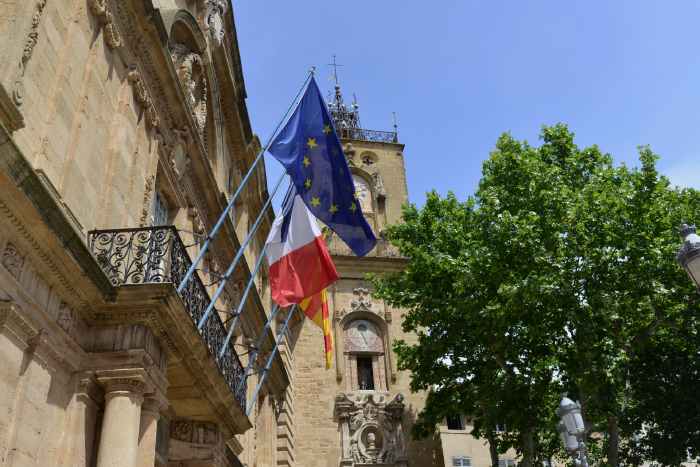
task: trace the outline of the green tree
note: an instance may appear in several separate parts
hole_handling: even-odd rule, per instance
[[[682,220],[700,216],[697,191],[674,189],[655,169],[656,158],[647,147],[640,150],[641,169],[614,166],[610,157],[595,146],[579,150],[565,125],[543,128],[541,147],[534,147],[503,134],[483,168],[483,175],[475,195],[462,203],[452,194],[444,198],[430,192],[422,210],[411,204],[404,209],[402,223],[388,229],[388,237],[410,261],[402,273],[374,278],[376,295],[407,311],[403,321],[404,331],[417,333],[417,343],[396,342],[400,368],[412,371],[411,389],[430,391],[413,433],[425,437],[446,414],[457,411],[471,415],[477,435],[493,440],[501,452],[512,446],[521,453],[524,466],[551,457],[558,448],[554,431],[556,405],[563,390],[581,400],[591,432],[606,433],[603,442],[591,438],[592,450],[610,465],[619,465],[619,452],[632,456],[654,451],[637,448],[620,450],[621,420],[625,437],[644,444],[641,422],[648,426],[650,418],[627,416],[626,409],[642,406],[631,399],[634,385],[657,338],[680,328],[695,334],[698,306],[692,302],[694,288],[673,257],[679,245],[677,227]],[[496,422],[506,424],[508,432],[495,438],[492,428]],[[673,445],[671,452],[685,452],[685,446]],[[697,342],[692,340],[685,346],[698,350]],[[646,409],[655,407],[647,393]]]

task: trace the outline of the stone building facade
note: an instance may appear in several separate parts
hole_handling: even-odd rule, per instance
[[[245,416],[258,376],[243,377],[250,337],[261,335],[269,309],[264,273],[248,297],[230,345],[223,345],[243,291],[274,214],[268,211],[221,297],[214,303],[217,311],[200,333],[195,327],[225,267],[231,261],[268,196],[264,166],[260,164],[206,256],[197,276],[181,294],[174,289],[260,149],[251,129],[245,102],[246,96],[232,13],[228,0],[4,0],[0,10],[0,466],[184,466],[277,465],[277,414],[290,379],[285,369],[286,349],[276,356],[255,407]],[[272,348],[275,326],[264,338],[261,359]]]
[[[0,466],[150,467],[289,466],[451,466],[438,439],[412,442],[408,431],[425,398],[409,392],[409,375],[397,370],[391,340],[401,337],[401,312],[373,299],[364,274],[400,270],[406,262],[384,239],[366,258],[356,258],[334,237],[329,243],[342,279],[330,290],[335,345],[334,370],[325,370],[320,331],[294,314],[288,332],[277,334],[287,313],[283,312],[266,328],[271,306],[264,262],[251,290],[244,292],[274,217],[272,211],[262,209],[268,199],[265,165],[258,164],[191,282],[180,293],[175,288],[254,161],[261,145],[251,130],[232,8],[228,0],[4,0],[0,2],[0,409]],[[356,107],[344,107],[338,87],[334,111],[354,177],[361,206],[376,233],[400,219],[400,205],[407,200],[403,147],[393,133],[362,131]],[[256,223],[260,224],[201,332],[197,327],[222,276]],[[267,359],[272,363],[255,403],[252,396]],[[259,336],[261,344],[252,363],[247,360]],[[270,352],[279,337],[279,353]]]

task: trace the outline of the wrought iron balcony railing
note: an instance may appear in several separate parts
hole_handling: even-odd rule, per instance
[[[394,143],[398,143],[398,136],[396,132],[377,131],[358,128],[339,128],[338,131],[340,139],[345,139],[367,141],[371,142]]]
[[[172,226],[160,226],[140,228],[90,231],[88,235],[89,246],[106,275],[115,286],[130,284],[165,283],[179,284],[192,263],[177,230]],[[243,411],[246,411],[246,381],[243,368],[237,354],[230,344],[225,353],[220,359],[216,357],[225,339],[227,331],[218,314],[213,313],[200,334],[217,366]],[[198,275],[194,274],[187,287],[180,296],[194,325],[197,324],[211,300],[204,285]]]

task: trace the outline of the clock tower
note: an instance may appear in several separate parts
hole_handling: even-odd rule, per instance
[[[322,332],[312,323],[304,322],[294,331],[293,396],[294,444],[295,465],[307,467],[405,467],[412,466],[429,467],[443,464],[438,454],[439,444],[432,440],[415,441],[410,438],[411,425],[417,413],[424,406],[425,394],[411,394],[409,387],[409,373],[398,371],[392,345],[395,339],[414,340],[416,336],[404,334],[401,328],[402,311],[372,297],[371,285],[366,279],[367,274],[400,271],[407,262],[383,236],[386,227],[401,220],[401,206],[408,201],[403,147],[395,125],[393,131],[379,131],[362,128],[358,103],[346,104],[337,82],[328,104],[343,145],[363,213],[378,238],[377,246],[364,257],[356,257],[336,235],[328,239],[330,251],[341,278],[328,291],[334,343],[333,369],[325,370]]]

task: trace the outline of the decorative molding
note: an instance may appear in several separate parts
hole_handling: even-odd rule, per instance
[[[20,306],[12,301],[2,301],[0,304],[0,333],[6,329],[12,333],[20,344],[25,348],[29,347],[33,339],[35,339],[39,332],[39,329],[33,325],[22,316],[23,312]]]
[[[220,434],[216,424],[213,423],[181,419],[171,421],[170,426],[170,437],[176,440],[188,443],[214,445],[219,443],[220,439]]]
[[[225,37],[224,18],[223,18],[228,6],[228,1],[224,0],[205,0],[206,13],[205,16],[205,23],[211,38],[218,48],[221,46]]]
[[[145,110],[147,120],[150,125],[155,128],[159,126],[160,120],[154,106],[152,97],[149,93],[144,81],[136,65],[132,65],[130,68],[127,76],[129,81],[132,85],[137,101]]]
[[[23,51],[20,61],[19,66],[20,71],[19,76],[15,82],[13,90],[13,101],[18,106],[22,106],[24,99],[24,91],[23,78],[25,74],[27,64],[31,58],[38,42],[39,34],[39,27],[46,4],[48,0],[38,0],[36,3],[34,13],[32,17],[30,30],[25,40]]]
[[[54,373],[60,368],[66,376],[77,369],[80,362],[73,358],[69,358],[65,350],[59,350],[60,345],[49,338],[47,331],[41,328],[30,320],[23,309],[17,304],[11,301],[1,301],[0,306],[0,332],[7,332],[13,337],[16,344],[31,356],[35,357],[35,361],[49,372]]]
[[[14,214],[7,204],[0,200],[0,216],[4,216],[9,223],[4,225],[12,224],[17,232],[25,239],[41,261],[46,270],[55,278],[65,291],[67,296],[74,297],[80,304],[80,309],[85,311],[86,313],[90,313],[90,307],[88,303],[80,297],[79,293],[72,284],[59,270],[57,265],[45,251],[31,234],[22,221]]]
[[[59,306],[58,314],[57,319],[57,323],[67,334],[72,335],[72,332],[75,325],[75,316],[73,311],[68,306],[65,302],[61,302]]]
[[[203,143],[206,145],[204,134],[206,128],[208,91],[207,86],[206,72],[202,58],[200,54],[190,49],[187,45],[180,43],[174,43],[169,46],[171,58],[175,67],[177,75],[194,120]]]
[[[353,146],[352,143],[346,143],[344,147],[343,148],[343,152],[346,157],[348,163],[352,168],[356,165],[354,160],[355,154],[356,156],[356,151]]]
[[[352,300],[350,304],[352,312],[363,311],[371,311],[372,305],[369,289],[363,287],[359,287],[352,290],[356,298]]]
[[[107,0],[90,0],[90,7],[93,13],[97,18],[104,31],[104,37],[109,47],[113,49],[122,46],[122,41],[121,36],[114,22],[112,14],[107,5]]]
[[[139,221],[139,227],[145,227],[148,223],[148,219],[151,208],[151,204],[153,193],[155,181],[155,175],[151,175],[146,178],[145,183],[144,194],[143,199],[142,210],[141,215]]]
[[[101,405],[104,399],[104,392],[95,378],[93,372],[85,372],[79,380],[76,395],[85,402],[89,402],[97,407]]]
[[[341,458],[340,465],[350,467],[362,465],[390,465],[398,467],[406,467],[408,463],[405,441],[403,433],[402,419],[404,410],[403,395],[398,393],[393,399],[389,400],[387,393],[342,393],[337,395],[335,401],[335,415],[340,426],[341,440]]]
[[[13,243],[8,242],[3,251],[0,260],[0,264],[2,264],[15,279],[19,281],[24,264],[25,258]]]
[[[379,172],[372,173],[372,178],[374,186],[373,187],[375,192],[378,199],[385,199],[387,194],[384,185],[383,180]]]
[[[353,298],[350,302],[350,308],[338,310],[335,315],[335,321],[342,321],[347,316],[354,313],[370,313],[379,317],[384,318],[380,313],[378,309],[373,305],[369,289],[364,287],[357,287],[353,289]]]

